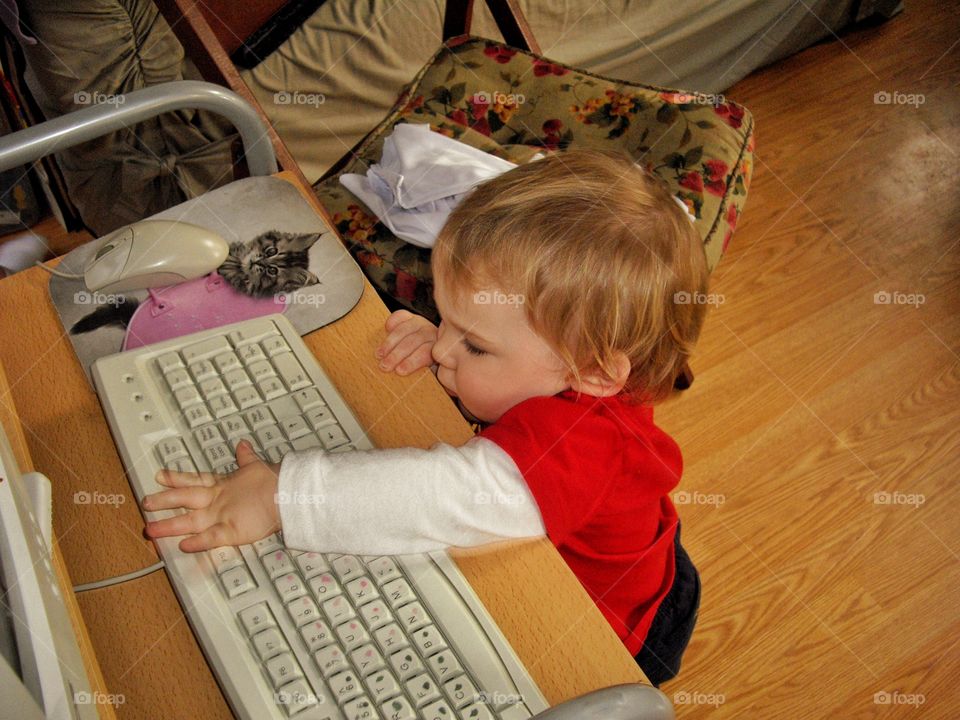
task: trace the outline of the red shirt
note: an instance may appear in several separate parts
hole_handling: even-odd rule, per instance
[[[631,403],[624,397],[598,398],[567,391],[556,396],[531,398],[517,405],[480,433],[506,451],[517,465],[537,502],[548,536],[633,656],[640,651],[656,612],[674,581],[674,539],[678,518],[668,494],[678,483],[682,472],[682,456],[676,442],[653,424],[653,407]]]

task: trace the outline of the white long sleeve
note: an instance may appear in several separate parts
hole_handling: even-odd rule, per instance
[[[277,497],[285,543],[292,548],[359,554],[396,554],[425,552],[453,546],[475,546],[499,540],[543,535],[545,531],[538,507],[512,458],[491,440],[474,437],[461,448],[441,443],[428,450],[410,448],[373,450],[331,454],[321,450],[287,454],[282,460]]]

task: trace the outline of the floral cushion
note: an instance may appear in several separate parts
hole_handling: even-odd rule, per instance
[[[365,205],[338,182],[343,172],[365,174],[367,166],[380,160],[384,139],[399,122],[427,123],[436,131],[519,164],[529,161],[538,151],[561,152],[572,146],[621,149],[665,180],[696,217],[696,226],[702,235],[709,268],[713,270],[727,246],[744,207],[752,166],[753,118],[745,108],[722,98],[617,81],[572,68],[484,38],[461,36],[447,42],[401,94],[393,110],[361,144],[353,158],[337,173],[314,184],[315,194],[332,215],[337,231],[374,286],[403,306],[435,320],[429,252],[396,238]]]

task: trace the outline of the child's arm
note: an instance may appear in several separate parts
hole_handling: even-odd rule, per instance
[[[149,537],[190,534],[179,545],[186,552],[252,542],[282,527],[286,544],[294,548],[362,554],[396,554],[422,552],[453,546],[474,546],[498,540],[544,535],[544,527],[538,508],[512,458],[492,441],[476,437],[460,448],[439,444],[428,450],[408,448],[330,454],[320,450],[286,454],[280,467],[259,462],[246,442],[237,447],[240,469],[228,476],[167,472],[158,473],[160,483],[175,488],[144,498],[144,509],[190,508],[187,514],[146,524]]]
[[[401,375],[407,375],[423,367],[429,367],[433,364],[432,349],[437,339],[438,330],[434,325],[424,318],[404,310],[400,310],[391,314],[384,325],[388,336],[375,352],[376,356],[380,362],[380,368],[385,371],[394,371]]]

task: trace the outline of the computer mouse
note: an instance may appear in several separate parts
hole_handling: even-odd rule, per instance
[[[225,239],[217,233],[192,223],[163,220],[144,220],[118,229],[104,237],[84,272],[84,281],[89,292],[115,293],[175,284],[202,276],[218,268],[228,255],[229,246]]]

